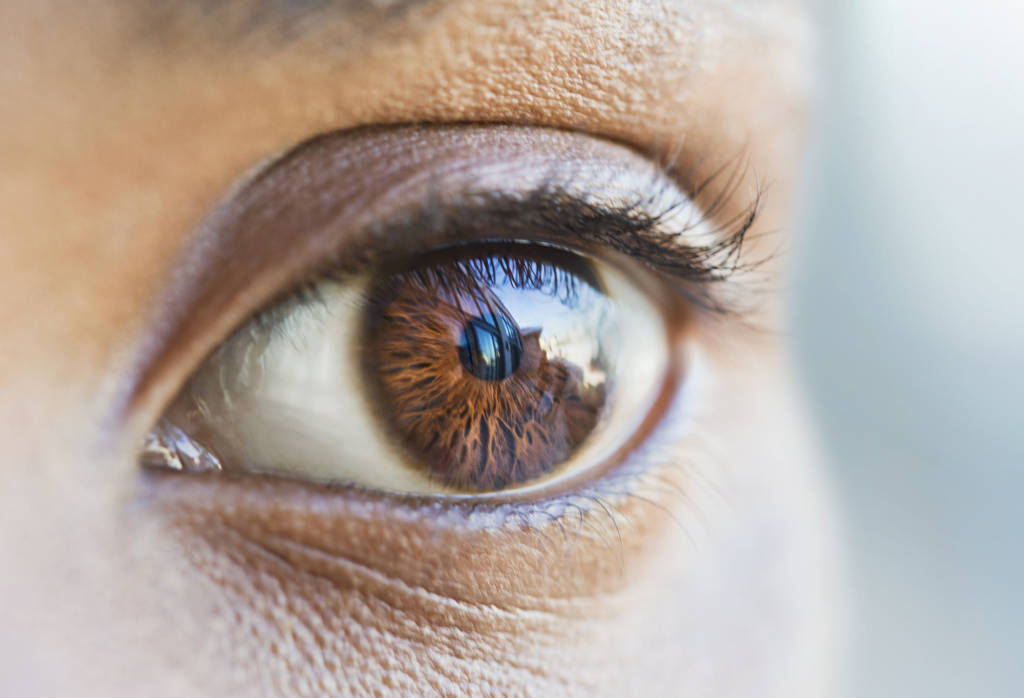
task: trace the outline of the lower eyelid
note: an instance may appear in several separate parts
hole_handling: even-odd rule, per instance
[[[695,407],[702,399],[696,393],[705,389],[703,362],[691,356],[686,387],[666,389],[664,397],[672,403],[642,437],[642,444],[633,450],[628,459],[585,487],[537,500],[480,500],[475,498],[444,500],[373,492],[342,486],[327,486],[271,477],[216,475],[183,478],[155,472],[146,475],[142,499],[167,512],[202,519],[232,519],[232,525],[252,525],[255,531],[271,531],[282,537],[318,536],[344,549],[365,536],[354,533],[359,526],[393,527],[428,538],[447,537],[453,542],[477,535],[495,542],[510,533],[538,534],[540,540],[556,531],[562,535],[577,525],[575,533],[609,542],[605,534],[616,529],[612,510],[630,519],[625,509],[644,509],[654,501],[662,516],[686,507],[689,476],[679,468],[685,460],[686,442],[701,432],[700,424],[693,425]],[[608,527],[587,528],[603,520]],[[583,520],[594,515],[596,519],[583,524]]]
[[[259,641],[275,647],[289,623],[308,623],[320,641],[351,652],[345,623],[396,633],[414,643],[437,640],[438,633],[452,632],[480,640],[556,636],[582,620],[606,617],[641,586],[672,545],[690,546],[705,525],[702,475],[694,470],[685,442],[693,437],[692,409],[705,385],[700,358],[690,357],[687,390],[671,391],[673,403],[628,461],[582,491],[537,502],[508,502],[500,505],[463,502],[445,504],[259,477],[146,475],[141,482],[146,527],[157,526],[160,546],[182,546],[181,554],[209,584],[203,586],[206,603],[227,607],[249,643],[252,624],[266,629]],[[276,608],[271,619],[261,615]]]
[[[269,556],[285,573],[318,576],[334,587],[346,588],[387,579],[397,595],[412,587],[464,604],[535,610],[556,610],[559,602],[615,592],[629,583],[631,567],[654,554],[660,537],[651,533],[678,528],[678,523],[665,512],[678,507],[677,495],[666,496],[664,482],[636,497],[627,494],[575,495],[537,505],[510,504],[498,507],[422,506],[397,504],[353,490],[326,493],[316,487],[287,481],[261,482],[253,478],[178,478],[150,474],[151,503],[168,525],[184,529],[187,537],[202,539],[214,554],[236,557],[232,550],[241,547],[243,556]],[[496,586],[466,583],[481,576],[503,581]]]

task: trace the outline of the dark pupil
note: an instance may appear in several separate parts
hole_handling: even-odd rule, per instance
[[[469,319],[464,326],[458,344],[458,351],[462,364],[471,375],[483,380],[499,381],[509,376],[518,368],[523,350],[521,337],[517,326],[511,319],[500,313],[488,313]]]

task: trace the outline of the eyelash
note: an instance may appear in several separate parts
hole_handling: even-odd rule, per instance
[[[738,274],[755,271],[770,259],[770,255],[746,261],[742,250],[761,209],[761,189],[728,220],[716,221],[721,212],[732,207],[741,178],[735,171],[715,201],[697,217],[672,226],[672,219],[681,209],[694,207],[691,200],[682,198],[666,184],[652,194],[642,195],[614,207],[598,202],[590,202],[552,186],[541,187],[522,196],[509,197],[498,193],[474,196],[472,202],[425,201],[420,207],[409,210],[397,221],[376,226],[367,231],[368,244],[358,246],[358,256],[347,245],[345,254],[330,255],[269,307],[288,301],[318,301],[317,285],[324,280],[344,280],[357,270],[404,262],[410,257],[482,241],[511,241],[553,245],[563,243],[595,255],[621,253],[655,272],[692,305],[714,315],[733,316],[742,314],[747,305],[738,297],[724,298],[714,289]],[[416,254],[393,249],[412,236],[423,243]],[[498,238],[486,238],[473,231],[498,229],[511,232]],[[694,190],[704,191],[724,170],[717,171]],[[695,245],[696,230],[707,242]],[[266,318],[262,310],[256,321]]]

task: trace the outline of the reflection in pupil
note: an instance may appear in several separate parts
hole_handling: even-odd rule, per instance
[[[469,319],[463,327],[458,345],[458,351],[461,362],[468,372],[479,379],[494,381],[503,380],[515,372],[519,365],[523,350],[521,337],[518,329],[513,321],[502,313],[487,312],[486,314]]]

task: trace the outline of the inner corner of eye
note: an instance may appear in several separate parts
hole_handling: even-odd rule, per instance
[[[464,245],[416,255],[400,264],[372,269],[348,281],[325,279],[317,283],[315,299],[293,300],[270,314],[271,322],[251,322],[237,331],[197,369],[146,440],[143,463],[181,471],[230,471],[280,475],[298,479],[416,495],[479,495],[529,490],[607,463],[635,434],[648,417],[664,382],[670,354],[664,316],[655,299],[614,263],[542,243],[503,243]]]

